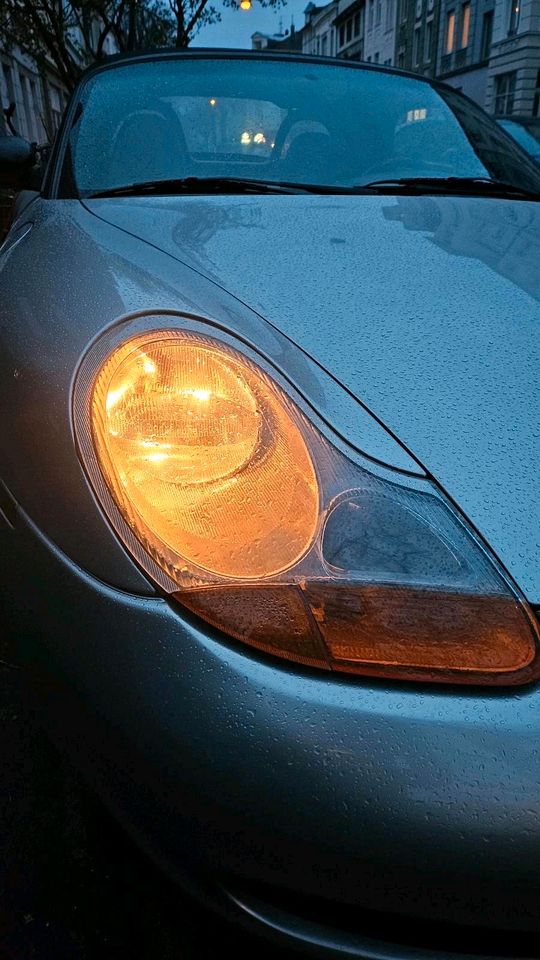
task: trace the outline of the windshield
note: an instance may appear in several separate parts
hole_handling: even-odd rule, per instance
[[[536,158],[540,158],[540,142],[522,125],[516,122],[505,120],[498,120],[499,124],[532,156]]]
[[[452,90],[396,73],[305,61],[284,61],[250,57],[239,58],[177,57],[121,63],[91,76],[83,83],[63,167],[60,190],[61,196],[84,196],[140,182],[187,178],[231,177],[346,187],[380,179],[411,177],[490,177],[539,192],[540,177],[517,144],[513,143],[482,110]]]

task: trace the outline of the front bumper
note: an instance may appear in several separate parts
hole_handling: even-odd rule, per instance
[[[339,955],[370,957],[445,957],[470,955],[470,936],[482,934],[481,956],[538,956],[522,937],[540,932],[540,691],[537,686],[507,692],[436,688],[329,677],[262,657],[225,639],[181,615],[162,599],[137,597],[114,590],[85,574],[49,543],[15,507],[0,534],[6,627],[18,640],[20,655],[38,679],[46,717],[57,737],[138,841],[175,876],[224,910],[284,938]],[[300,899],[344,911],[359,922],[347,932],[320,914],[316,922],[297,907]],[[398,930],[409,918],[418,919],[417,943],[400,944],[398,932],[387,942],[390,923]],[[462,932],[463,947],[444,948],[448,930]],[[381,917],[380,935],[365,936],[364,922]],[[440,938],[423,934],[438,927]]]

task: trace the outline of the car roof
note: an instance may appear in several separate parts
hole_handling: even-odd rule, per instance
[[[357,69],[406,77],[438,87],[447,86],[438,81],[401,68],[339,58],[303,54],[292,51],[262,51],[246,49],[197,47],[186,49],[172,49],[168,48],[130,53],[115,54],[89,66],[81,75],[79,83],[96,74],[128,64],[165,60],[200,59],[245,59],[307,63],[316,65],[337,67],[345,69]]]

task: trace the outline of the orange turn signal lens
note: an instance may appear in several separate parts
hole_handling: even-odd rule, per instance
[[[261,588],[206,588],[176,594],[177,599],[191,611],[230,635],[265,652],[324,669],[384,678],[495,685],[524,682],[532,678],[532,665],[536,655],[536,644],[531,624],[520,603],[512,597],[449,594],[392,586],[359,586],[312,583],[300,588],[291,585]]]

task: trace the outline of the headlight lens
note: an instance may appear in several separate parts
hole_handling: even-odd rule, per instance
[[[391,480],[351,461],[322,435],[271,377],[239,351],[211,338],[175,328],[143,332],[114,348],[95,369],[76,421],[91,440],[80,445],[88,472],[113,525],[132,554],[159,584],[187,608],[229,635],[278,656],[327,669],[389,677],[475,683],[515,683],[528,681],[537,673],[537,631],[532,617],[496,564],[433,485],[394,474]],[[91,353],[80,381],[87,385]]]
[[[158,562],[180,572],[190,563],[212,575],[251,580],[268,578],[291,566],[311,546],[319,517],[318,485],[307,445],[276,390],[270,388],[256,371],[210,344],[162,333],[158,340],[135,340],[112,355],[99,373],[94,392],[92,418],[96,448],[101,468],[120,508],[136,534]]]

